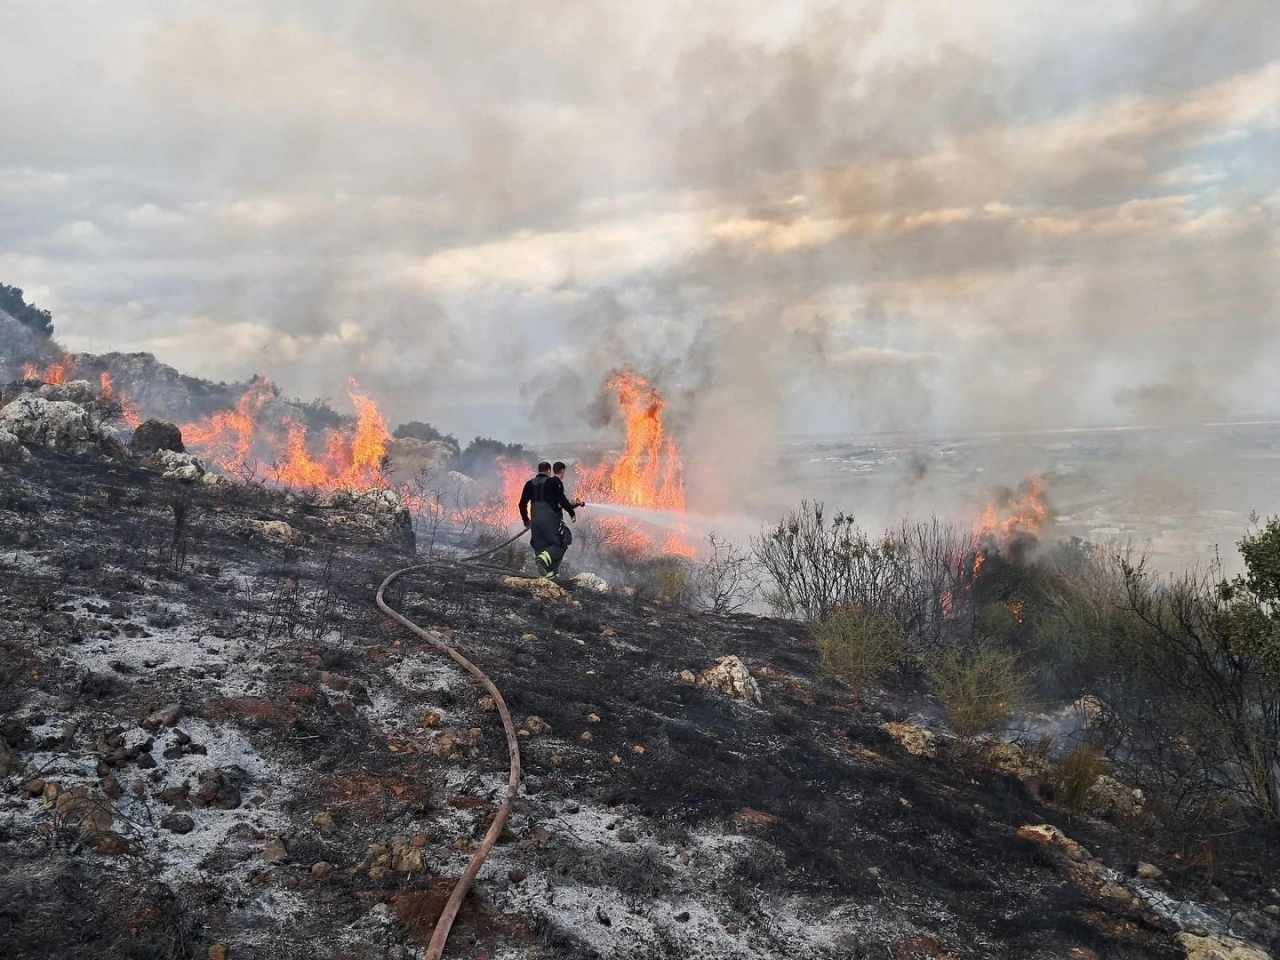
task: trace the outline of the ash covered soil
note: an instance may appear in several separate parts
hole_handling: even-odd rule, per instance
[[[384,575],[417,559],[402,526],[353,510],[325,509],[281,493],[232,485],[180,484],[133,464],[46,456],[0,474],[0,933],[6,958],[355,958],[419,956],[445,899],[502,799],[508,756],[498,716],[462,671],[377,613],[372,595]],[[1147,827],[1074,818],[1040,799],[1024,780],[941,748],[936,757],[910,755],[881,726],[908,713],[883,697],[875,710],[854,708],[848,690],[824,678],[801,625],[766,618],[678,613],[623,596],[579,591],[547,598],[504,584],[502,572],[440,561],[402,581],[389,600],[413,620],[448,637],[503,690],[521,735],[525,776],[516,813],[464,906],[445,956],[480,958],[1179,958],[1194,955],[1194,934],[1233,935],[1274,947],[1275,919],[1262,910],[1277,883],[1275,851],[1208,867]],[[688,681],[727,655],[739,657],[760,689],[758,703]],[[1159,863],[1163,877],[1137,876],[1139,861]]]

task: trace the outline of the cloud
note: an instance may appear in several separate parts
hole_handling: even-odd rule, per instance
[[[1280,7],[1264,0],[1188,0],[1046,5],[1035,0],[824,3],[711,0],[704,4],[373,0],[356,13],[336,0],[121,2],[66,22],[52,5],[9,5],[0,27],[14,41],[0,68],[0,118],[12,132],[0,177],[0,279],[40,293],[70,347],[147,346],[172,363],[218,379],[261,371],[292,392],[334,395],[354,372],[403,420],[447,408],[468,434],[467,407],[511,410],[511,432],[578,433],[604,373],[628,361],[663,385],[680,428],[744,477],[786,431],[978,429],[1142,420],[1162,404],[1232,416],[1280,405],[1267,371],[1280,356],[1279,185],[1272,158],[1280,141]],[[703,473],[708,497],[733,497],[724,477]],[[38,40],[56,30],[64,55],[47,59]],[[1165,385],[1193,383],[1177,404]]]

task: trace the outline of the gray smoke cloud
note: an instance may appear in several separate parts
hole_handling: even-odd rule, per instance
[[[69,349],[150,350],[181,369],[223,380],[263,372],[292,394],[341,397],[347,377],[358,376],[396,419],[429,419],[456,433],[559,439],[589,438],[602,380],[625,363],[660,385],[687,452],[691,492],[713,507],[763,494],[758,474],[787,435],[887,431],[908,435],[1279,416],[1280,179],[1271,160],[1280,144],[1280,7],[1266,0],[1045,4],[1031,0],[822,3],[561,3],[548,0],[294,2],[124,0],[60,17],[57,4],[7,4],[0,17],[11,50],[0,63],[0,115],[11,135],[0,152],[0,275],[54,310]],[[903,476],[921,485],[920,456],[906,456]],[[67,55],[49,60],[39,39],[53,34]]]

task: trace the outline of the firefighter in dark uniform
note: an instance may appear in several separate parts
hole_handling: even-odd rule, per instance
[[[551,463],[544,461],[538,464],[538,474],[525,483],[518,505],[520,515],[526,527],[531,529],[531,544],[540,574],[549,579],[554,579],[566,551],[572,540],[571,532],[562,520],[566,511],[570,518],[576,522],[575,508],[583,505],[580,501],[575,503],[568,499],[563,484],[563,477],[566,467],[561,461],[556,463],[553,475]]]

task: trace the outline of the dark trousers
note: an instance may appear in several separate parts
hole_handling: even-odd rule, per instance
[[[536,557],[545,552],[550,560],[548,567],[551,572],[557,572],[568,547],[572,541],[571,533],[558,514],[549,509],[541,509],[543,505],[535,503],[532,517],[531,532],[531,547]]]

